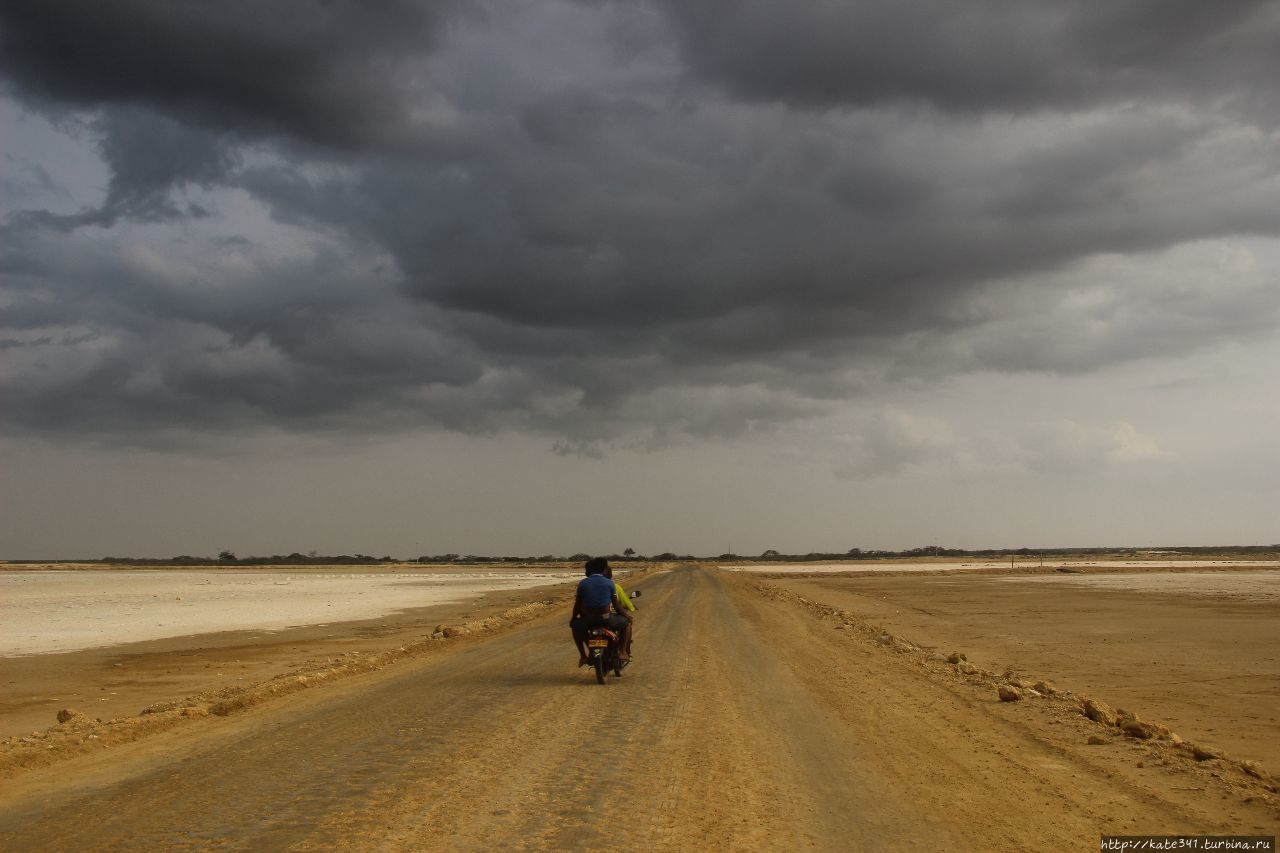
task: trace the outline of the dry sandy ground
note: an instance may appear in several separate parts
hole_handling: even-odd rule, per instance
[[[938,655],[879,631],[888,621],[854,616],[862,601],[889,601],[840,587],[849,579],[783,582],[688,567],[645,580],[635,665],[603,689],[573,663],[560,601],[502,629],[443,641],[390,665],[224,716],[200,716],[152,737],[33,768],[8,771],[0,797],[0,847],[7,849],[562,849],[1095,850],[1099,833],[1277,833],[1280,816],[1274,785],[1221,758],[1201,761],[1167,741],[1140,741],[1081,716],[1077,696],[1056,695],[1000,703],[994,676],[962,673]],[[1059,671],[1026,671],[1083,693]],[[986,653],[971,639],[953,642],[982,664]],[[381,646],[406,640],[406,635],[362,638]],[[297,651],[310,651],[313,641],[297,638]]]
[[[437,626],[480,619],[519,604],[565,595],[563,590],[536,588],[519,592],[497,591],[464,601],[421,607],[361,620],[315,625],[274,631],[242,630],[162,638],[65,653],[0,658],[0,738],[31,734],[56,722],[57,711],[70,707],[104,719],[134,715],[147,706],[200,693],[260,682],[302,667],[310,667],[346,653],[368,654],[421,639]],[[352,566],[290,569],[323,575],[352,573]],[[368,567],[370,574],[392,575],[396,568]],[[276,573],[279,569],[236,569],[232,573]],[[480,567],[475,572],[482,576],[493,567]],[[536,567],[534,573],[547,573],[547,567]]]
[[[1187,738],[1211,744],[1240,759],[1254,759],[1280,774],[1280,605],[1276,571],[1251,571],[1081,575],[901,577],[897,578],[785,579],[773,581],[796,593],[870,619],[892,633],[946,653],[961,650],[974,665],[1001,673],[1010,668],[1035,680],[1045,678],[1085,696],[1095,697],[1163,724]]]

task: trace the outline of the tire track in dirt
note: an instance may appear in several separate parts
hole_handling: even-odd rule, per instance
[[[377,841],[391,848],[419,847],[427,843],[455,849],[486,849],[495,844],[540,847],[608,847],[623,827],[621,809],[635,791],[635,776],[646,777],[644,756],[655,754],[682,715],[678,689],[665,679],[644,678],[643,663],[625,671],[628,676],[600,688],[586,669],[572,670],[574,654],[563,619],[558,619],[523,638],[531,672],[561,671],[552,687],[541,686],[542,675],[529,676],[530,701],[495,708],[475,728],[475,738],[454,730],[451,754],[438,758],[435,776],[449,781],[443,787],[428,778],[418,790],[406,791],[401,780],[387,784],[381,793],[379,815],[391,829],[383,835],[371,819],[342,828],[331,820],[317,832],[317,846]],[[647,587],[643,612],[656,611],[657,618],[644,623],[636,643],[638,660],[654,660],[657,647],[678,643],[679,616],[664,607],[666,580]],[[669,808],[647,811],[649,834],[668,837]],[[460,744],[471,744],[471,751],[459,750]]]
[[[899,799],[877,782],[859,739],[850,735],[830,709],[814,702],[811,693],[797,677],[792,661],[778,654],[786,638],[747,617],[749,598],[732,594],[721,576],[702,574],[698,581],[712,589],[704,618],[708,635],[700,643],[702,655],[701,683],[717,712],[708,715],[718,756],[700,778],[703,799],[713,799],[719,786],[731,785],[735,808],[703,815],[689,814],[685,823],[700,827],[703,846],[724,837],[736,849],[774,849],[787,838],[798,847],[825,849],[884,849],[891,839],[907,837],[936,849],[956,848],[943,829],[920,817],[910,801]]]

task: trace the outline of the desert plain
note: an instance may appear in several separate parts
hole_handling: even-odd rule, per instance
[[[1280,565],[1273,561],[1076,560],[1017,565],[940,560],[905,563],[632,565],[619,579],[642,590],[634,664],[602,688],[578,667],[565,625],[577,567],[394,567],[242,570],[123,571],[114,576],[141,609],[112,604],[99,630],[80,624],[103,615],[85,600],[64,628],[48,611],[67,599],[29,596],[0,636],[0,840],[2,849],[493,849],[633,849],[1095,849],[1102,833],[1276,835],[1280,814],[1274,774],[1280,771]],[[260,622],[235,622],[238,605],[222,600],[224,631],[193,617],[138,636],[138,624],[187,603],[209,616],[216,608],[172,584],[240,589],[257,603]],[[1129,727],[1085,715],[1086,701],[1135,722]],[[40,608],[51,639],[23,620]],[[281,594],[297,607],[263,605]],[[37,585],[42,572],[15,567]]]

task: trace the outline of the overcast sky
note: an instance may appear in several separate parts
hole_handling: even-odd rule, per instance
[[[275,0],[50,0],[0,3],[0,558],[237,553],[516,554],[669,550],[704,554],[885,548],[1277,543],[1280,528],[1280,3],[1239,0],[976,0],[616,0]]]

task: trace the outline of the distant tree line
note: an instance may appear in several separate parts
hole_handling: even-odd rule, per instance
[[[313,552],[305,555],[297,552],[285,555],[238,557],[231,551],[223,551],[215,558],[182,555],[170,558],[105,557],[96,562],[111,564],[185,566],[236,565],[245,566],[280,565],[364,565],[382,563],[404,562],[391,556],[376,557],[364,554],[348,555],[320,555]]]
[[[390,556],[377,557],[365,554],[347,555],[322,555],[313,551],[306,554],[296,552],[286,555],[238,557],[231,550],[223,550],[215,558],[184,555],[168,558],[107,557],[83,562],[119,565],[194,566],[335,565],[362,565],[396,563],[446,564],[542,563],[584,562],[595,555],[580,553],[570,556],[544,555],[535,557],[515,556],[462,555],[455,553],[428,555],[407,559]],[[647,560],[630,549],[622,554],[605,555],[612,561],[622,562]],[[651,559],[663,561],[694,560],[700,559],[690,555],[678,555],[668,552]]]
[[[940,557],[958,558],[1061,557],[1103,556],[1122,557],[1162,556],[1272,556],[1280,554],[1280,544],[1266,545],[1103,547],[1072,548],[963,549],[929,545],[899,551],[855,548],[842,552],[783,553],[771,548],[756,556],[727,553],[705,556],[667,552],[645,556],[628,547],[620,554],[602,555],[615,562],[692,562],[709,560],[765,562],[819,562]],[[215,557],[183,555],[167,558],[106,557],[85,562],[113,565],[171,566],[360,565],[397,563],[446,564],[501,564],[580,563],[596,555],[580,552],[567,557],[558,555],[524,556],[498,556],[450,553],[422,556],[405,560],[388,555],[380,557],[363,554],[321,555],[314,551],[281,555],[240,557],[230,550],[224,550]],[[42,562],[17,560],[10,563]]]

